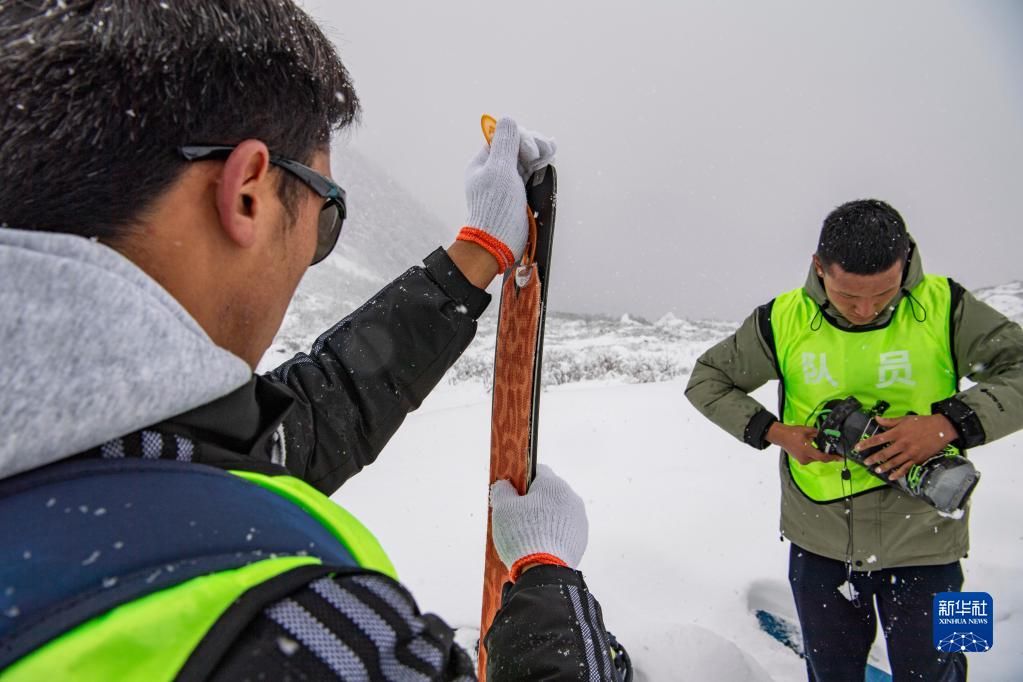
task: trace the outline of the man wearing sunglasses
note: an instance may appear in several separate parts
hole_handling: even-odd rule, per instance
[[[294,176],[322,198],[324,203],[320,210],[317,227],[317,245],[310,265],[316,265],[328,256],[333,250],[337,242],[347,212],[345,191],[329,178],[301,163],[271,154],[269,160],[271,164]],[[236,147],[219,145],[187,145],[178,149],[186,160],[195,161],[229,158]]]
[[[438,249],[290,361],[265,376],[253,376],[307,267],[326,258],[338,240],[346,214],[345,193],[329,176],[330,134],[354,121],[359,105],[348,74],[320,29],[290,2],[277,0],[187,2],[70,1],[54,4],[0,3],[0,362],[0,667],[5,679],[263,679],[438,680],[474,678],[472,663],[441,619],[421,614],[372,534],[326,497],[375,458],[409,412],[418,406],[472,339],[489,297],[482,288],[522,253],[527,236],[525,194],[519,165],[545,164],[553,146],[521,135],[514,121],[501,120],[492,147],[483,149],[467,171],[467,227],[447,250]],[[524,497],[499,487],[493,498],[498,551],[517,577],[487,641],[493,680],[531,677],[618,680],[598,608],[575,567],[585,547],[586,519],[581,499],[548,469]]]

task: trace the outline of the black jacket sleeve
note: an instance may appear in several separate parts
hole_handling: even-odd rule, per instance
[[[299,354],[267,375],[269,380],[284,386],[298,397],[282,423],[284,438],[283,463],[289,471],[329,496],[346,480],[374,460],[410,411],[417,408],[472,340],[476,331],[476,320],[490,302],[490,296],[470,283],[441,248],[425,259],[425,267],[413,267],[350,315],[320,336],[308,353]]]
[[[487,678],[489,682],[502,682],[514,680],[558,680],[597,679],[612,682],[618,682],[620,678],[611,659],[611,650],[600,607],[587,588],[581,573],[567,568],[555,566],[540,566],[527,570],[515,584],[506,585],[501,606],[486,637],[487,663]]]

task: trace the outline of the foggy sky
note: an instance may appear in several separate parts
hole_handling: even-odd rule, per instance
[[[465,218],[463,178],[464,166],[480,145],[479,114],[506,115],[557,138],[560,187],[551,306],[554,310],[637,314],[655,319],[669,310],[679,316],[740,319],[761,303],[802,283],[825,214],[850,199],[874,197],[888,201],[900,211],[920,244],[926,270],[952,276],[971,289],[1023,278],[1023,3],[1010,0],[819,3],[811,0],[765,2],[612,2],[575,0],[519,0],[513,3],[306,0],[305,7],[325,25],[354,79],[364,109],[362,124],[341,142],[356,145],[452,227],[452,236]],[[359,196],[349,196],[351,210],[358,211]]]

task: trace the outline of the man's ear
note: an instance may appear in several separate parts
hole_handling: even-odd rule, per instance
[[[823,278],[824,274],[824,266],[821,261],[817,254],[813,254],[812,259],[815,270],[818,277]]]
[[[258,212],[264,208],[262,202],[268,183],[272,180],[269,176],[270,154],[266,144],[253,138],[239,144],[226,159],[217,188],[217,207],[221,224],[228,238],[242,247],[250,247],[256,240],[257,232],[255,219]]]

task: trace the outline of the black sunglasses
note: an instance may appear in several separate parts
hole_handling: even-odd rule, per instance
[[[309,167],[298,162],[271,154],[270,163],[292,174],[325,200],[319,215],[317,244],[311,265],[319,263],[332,252],[339,237],[346,214],[346,192],[333,181]],[[178,148],[178,152],[188,161],[197,161],[223,159],[230,155],[236,146],[218,145],[186,145]]]

